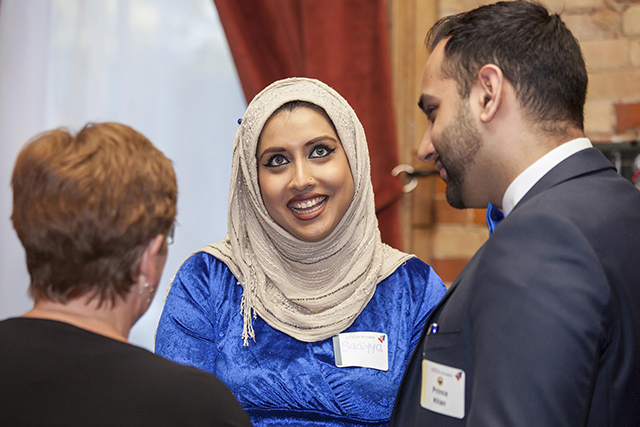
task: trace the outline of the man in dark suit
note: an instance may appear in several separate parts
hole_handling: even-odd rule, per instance
[[[519,1],[493,4],[441,20],[430,30],[426,44],[431,53],[424,70],[419,106],[430,120],[418,154],[424,161],[433,161],[446,185],[448,203],[457,208],[502,207],[505,217],[482,248],[475,254],[431,316],[402,381],[392,419],[391,426],[631,426],[640,424],[640,192],[617,174],[611,164],[583,136],[583,114],[587,85],[587,74],[579,45],[559,16],[534,3]]]

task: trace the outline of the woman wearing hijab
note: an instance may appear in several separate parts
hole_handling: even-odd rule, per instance
[[[174,278],[158,328],[155,351],[167,358],[214,373],[228,385],[250,416],[254,425],[337,426],[387,426],[402,373],[424,326],[426,317],[445,292],[444,284],[426,263],[381,243],[375,212],[368,151],[364,131],[353,110],[337,92],[317,80],[293,78],[272,83],[251,101],[238,129],[234,145],[227,235],[223,241],[207,246],[187,259]]]

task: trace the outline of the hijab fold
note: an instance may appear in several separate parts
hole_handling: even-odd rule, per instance
[[[411,256],[382,243],[376,218],[367,144],[363,128],[352,108],[337,92],[320,81],[304,78],[290,78],[272,83],[251,101],[238,128],[234,143],[227,232],[224,240],[201,249],[225,263],[243,288],[241,311],[244,320],[242,338],[247,346],[249,338],[256,340],[252,323],[257,314],[272,327],[301,341],[312,342],[323,340],[338,334],[350,326],[371,299],[378,283],[387,277]],[[262,199],[258,181],[257,147],[262,129],[275,110],[289,101],[307,101],[323,108],[331,119],[345,151],[354,181],[354,197],[344,216],[328,237],[318,242],[305,242],[293,236],[271,218]]]

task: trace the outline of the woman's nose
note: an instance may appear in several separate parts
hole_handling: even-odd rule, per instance
[[[291,184],[294,189],[299,190],[303,190],[312,185],[315,181],[310,167],[304,162],[298,162],[293,169],[293,174]]]

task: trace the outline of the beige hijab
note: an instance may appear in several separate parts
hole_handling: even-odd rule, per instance
[[[258,315],[272,327],[301,341],[313,342],[329,338],[341,332],[351,325],[373,296],[377,284],[391,274],[406,260],[411,257],[382,243],[376,218],[367,144],[363,128],[354,111],[338,93],[320,81],[303,78],[290,78],[273,83],[256,96],[249,105],[238,129],[234,143],[228,219],[228,232],[224,240],[201,249],[226,263],[243,288],[241,311],[244,318],[242,337],[246,346],[249,338],[255,339],[252,321]],[[275,110],[287,102],[295,100],[306,101],[322,107],[332,120],[346,153],[354,181],[354,198],[342,219],[330,235],[320,242],[307,242],[297,239],[275,222],[269,215],[263,202],[258,182],[258,168],[256,154],[259,136],[266,122]]]

